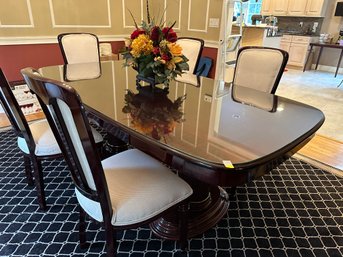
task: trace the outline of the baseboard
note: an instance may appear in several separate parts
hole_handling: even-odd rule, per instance
[[[318,65],[317,70],[330,72],[334,73],[336,72],[336,68],[338,67],[323,65]],[[338,73],[339,74],[343,74],[343,68],[339,68]],[[312,64],[311,66],[311,70],[312,68],[314,71],[316,64]]]

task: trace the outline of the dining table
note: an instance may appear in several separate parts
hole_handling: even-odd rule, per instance
[[[143,151],[163,162],[191,185],[194,191],[189,203],[188,222],[188,236],[193,237],[201,234],[217,224],[227,213],[230,201],[227,189],[243,186],[255,179],[259,179],[292,155],[309,141],[324,122],[325,117],[319,109],[278,95],[266,93],[253,89],[254,80],[251,81],[251,87],[242,87],[225,81],[185,74],[171,81],[168,87],[161,85],[152,86],[137,79],[137,72],[130,67],[125,67],[122,61],[102,61],[98,63],[69,64],[43,67],[38,70],[42,76],[63,82],[76,89],[87,111],[101,120],[117,128],[128,135],[130,145]],[[167,239],[177,239],[179,235],[177,215],[169,214],[151,223],[150,227],[157,236]]]

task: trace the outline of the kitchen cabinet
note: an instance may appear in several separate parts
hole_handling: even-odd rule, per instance
[[[282,16],[287,15],[288,11],[288,8],[289,0],[278,0],[276,1],[274,0],[272,4],[272,14],[276,16]]]
[[[289,0],[288,11],[288,15],[293,16],[305,16],[306,12],[307,0]]]
[[[261,14],[264,15],[271,15],[272,13],[272,4],[273,0],[263,0],[261,10]]]
[[[262,5],[261,14],[264,15],[287,16],[302,16],[321,17],[325,16],[326,8],[329,0],[263,0]]]
[[[309,46],[310,43],[318,41],[318,37],[296,36],[289,35],[285,35],[281,38],[280,47],[280,48],[288,52],[289,53],[289,57],[288,64],[290,65],[297,66],[303,68],[305,64],[308,50]]]
[[[318,16],[324,17],[325,15],[327,5],[327,1],[325,0],[307,0],[306,13],[307,16],[311,16],[320,17]]]

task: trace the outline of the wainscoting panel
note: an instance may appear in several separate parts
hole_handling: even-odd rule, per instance
[[[203,32],[207,32],[207,23],[209,16],[209,12],[210,0],[189,0],[188,19],[188,30],[191,31]]]
[[[52,27],[95,27],[102,28],[111,27],[110,0],[99,0],[95,1],[91,0],[49,0],[49,4],[52,22]],[[82,8],[78,7],[82,6]]]
[[[11,28],[15,27],[19,28],[23,28],[27,27],[30,28],[34,27],[34,25],[30,0],[15,0],[17,1],[9,0],[0,0],[0,28]]]
[[[173,28],[177,31],[181,29],[181,14],[182,0],[165,0],[166,11],[165,12],[165,20],[167,25],[169,25],[169,23],[173,23],[175,21],[177,22]]]
[[[131,12],[134,18],[138,25],[139,25],[144,18],[143,15],[143,11],[144,7],[143,4],[143,0],[122,0],[123,27],[126,28],[135,28],[134,23],[130,13]]]

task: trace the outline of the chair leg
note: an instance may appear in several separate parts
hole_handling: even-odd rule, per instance
[[[105,221],[105,228],[106,243],[107,257],[112,257],[116,256],[116,234],[110,221],[106,222]],[[106,223],[110,223],[108,224],[106,224]]]
[[[86,231],[85,212],[81,206],[79,208],[79,233],[80,247],[84,249],[85,248],[87,247],[86,238]]]
[[[23,155],[24,159],[25,172],[27,181],[27,184],[30,186],[32,186],[34,182],[33,181],[32,172],[31,161],[29,156],[25,155]]]
[[[41,209],[42,210],[46,210],[46,203],[44,187],[43,174],[42,170],[41,161],[39,160],[36,157],[32,160],[34,173],[35,180],[35,184],[37,192],[38,202]]]
[[[183,204],[178,207],[179,221],[179,232],[180,236],[179,240],[180,248],[181,250],[186,251],[188,248],[188,239],[187,241],[188,235],[188,213],[190,208],[189,203],[184,203],[186,204]]]

